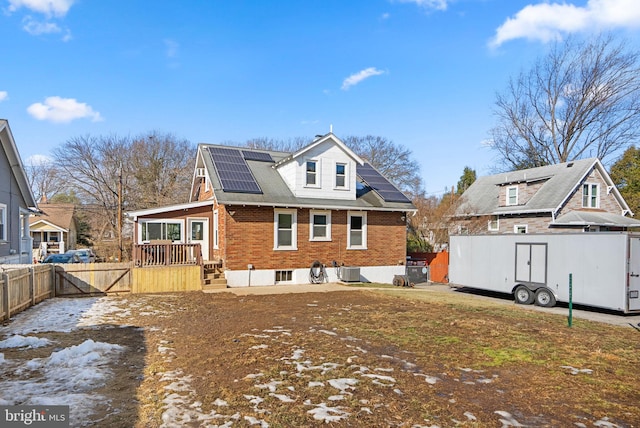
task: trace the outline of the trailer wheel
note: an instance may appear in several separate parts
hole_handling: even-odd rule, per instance
[[[518,304],[527,305],[533,303],[534,299],[533,293],[526,287],[521,285],[517,287],[514,293],[515,299]]]
[[[545,288],[540,288],[536,293],[535,297],[535,301],[536,305],[544,307],[552,307],[556,305],[556,300],[552,292]]]

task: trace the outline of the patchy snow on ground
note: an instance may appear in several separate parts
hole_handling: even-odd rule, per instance
[[[392,355],[377,355],[381,367],[369,367],[358,363],[368,351],[357,344],[363,342],[356,337],[340,335],[338,331],[317,326],[309,328],[308,334],[327,335],[340,340],[351,354],[345,361],[328,361],[322,356],[314,361],[300,344],[293,339],[292,331],[278,325],[268,329],[251,331],[242,335],[261,339],[264,343],[249,347],[249,351],[270,349],[269,341],[291,344],[290,351],[274,358],[290,366],[290,370],[279,372],[283,380],[270,378],[260,371],[246,374],[244,378],[251,387],[243,397],[251,406],[253,415],[246,415],[232,411],[225,400],[218,398],[212,403],[215,409],[204,412],[202,402],[198,400],[187,367],[156,373],[162,386],[162,428],[190,426],[230,427],[238,424],[268,428],[269,424],[255,415],[268,415],[272,404],[278,407],[289,404],[306,406],[308,415],[318,421],[329,423],[356,418],[360,414],[372,414],[387,406],[359,400],[356,405],[345,406],[361,388],[383,388],[403,396],[401,381],[403,372],[424,378],[427,388],[437,388],[444,380],[460,382],[482,388],[496,380],[497,375],[467,368],[459,368],[459,375],[452,376],[445,373],[422,373],[414,363]],[[10,349],[0,354],[0,405],[70,405],[71,426],[80,426],[105,398],[94,391],[105,384],[112,374],[109,368],[124,350],[123,346],[88,339],[79,344],[55,350],[55,340],[46,337],[49,332],[65,332],[108,325],[124,325],[133,308],[142,316],[166,317],[170,315],[149,305],[146,299],[134,300],[90,297],[78,299],[50,299],[17,315],[8,325],[0,328],[0,349]],[[301,403],[304,394],[286,382],[287,375],[308,378],[306,386],[322,393],[315,403],[308,399]],[[156,351],[165,362],[174,362],[176,354],[169,340],[159,340]],[[495,410],[496,420],[504,427],[519,427],[524,426],[505,410]],[[5,356],[48,347],[53,348],[48,356],[28,359],[9,358]],[[590,369],[561,366],[573,375],[593,373]],[[605,417],[593,424],[598,427],[617,427]],[[467,411],[462,414],[474,424],[477,420],[476,416]],[[169,338],[173,330],[164,330],[160,333]],[[159,302],[169,308],[171,303]],[[428,427],[414,424],[414,428]],[[317,306],[314,301],[307,306]]]
[[[120,345],[94,341],[88,338],[80,344],[61,349],[53,350],[48,357],[16,360],[3,358],[0,368],[0,405],[70,405],[70,423],[74,426],[80,426],[92,413],[94,407],[102,402],[104,398],[93,391],[101,387],[111,375],[108,366],[124,348]],[[83,326],[93,326],[108,322],[107,318],[120,310],[113,301],[106,298],[93,298],[71,299],[52,298],[15,316],[8,325],[0,328],[0,348],[13,348],[24,353],[29,349],[49,346],[55,342],[42,336],[50,332],[70,332]]]

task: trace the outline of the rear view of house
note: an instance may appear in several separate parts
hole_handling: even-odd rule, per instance
[[[141,243],[162,240],[202,244],[203,259],[222,261],[228,286],[247,286],[302,283],[310,283],[311,265],[327,265],[325,281],[336,281],[341,272],[346,272],[354,280],[392,283],[394,275],[404,274],[406,255],[406,217],[417,210],[408,198],[333,134],[329,133],[316,139],[309,145],[294,153],[268,151],[226,146],[201,144],[198,148],[190,202],[176,206],[137,211],[128,214],[136,223],[136,242]],[[334,265],[350,267],[354,269],[334,269]]]
[[[32,263],[32,247],[29,232],[29,214],[36,210],[36,202],[30,188],[26,174],[12,134],[7,121],[0,118],[0,251],[0,263]]]

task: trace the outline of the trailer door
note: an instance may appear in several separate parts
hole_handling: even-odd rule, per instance
[[[640,310],[640,237],[630,237],[630,244],[629,265],[628,270],[629,274],[628,291],[628,306],[629,310]]]
[[[516,243],[515,280],[520,283],[527,283],[546,284],[547,276],[547,243]]]

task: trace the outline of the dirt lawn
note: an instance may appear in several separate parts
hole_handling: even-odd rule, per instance
[[[420,427],[571,427],[640,427],[640,334],[637,330],[579,320],[569,330],[564,317],[544,314],[448,293],[401,292],[392,290],[356,290],[335,292],[267,295],[204,294],[199,292],[152,295],[132,295],[102,298],[111,308],[105,315],[105,323],[56,336],[57,346],[69,346],[90,339],[126,347],[110,366],[113,375],[95,392],[105,397],[79,425],[113,427],[230,426],[290,427],[313,426]],[[34,353],[47,354],[47,348],[37,348],[28,355],[7,349],[5,359],[34,358]]]

